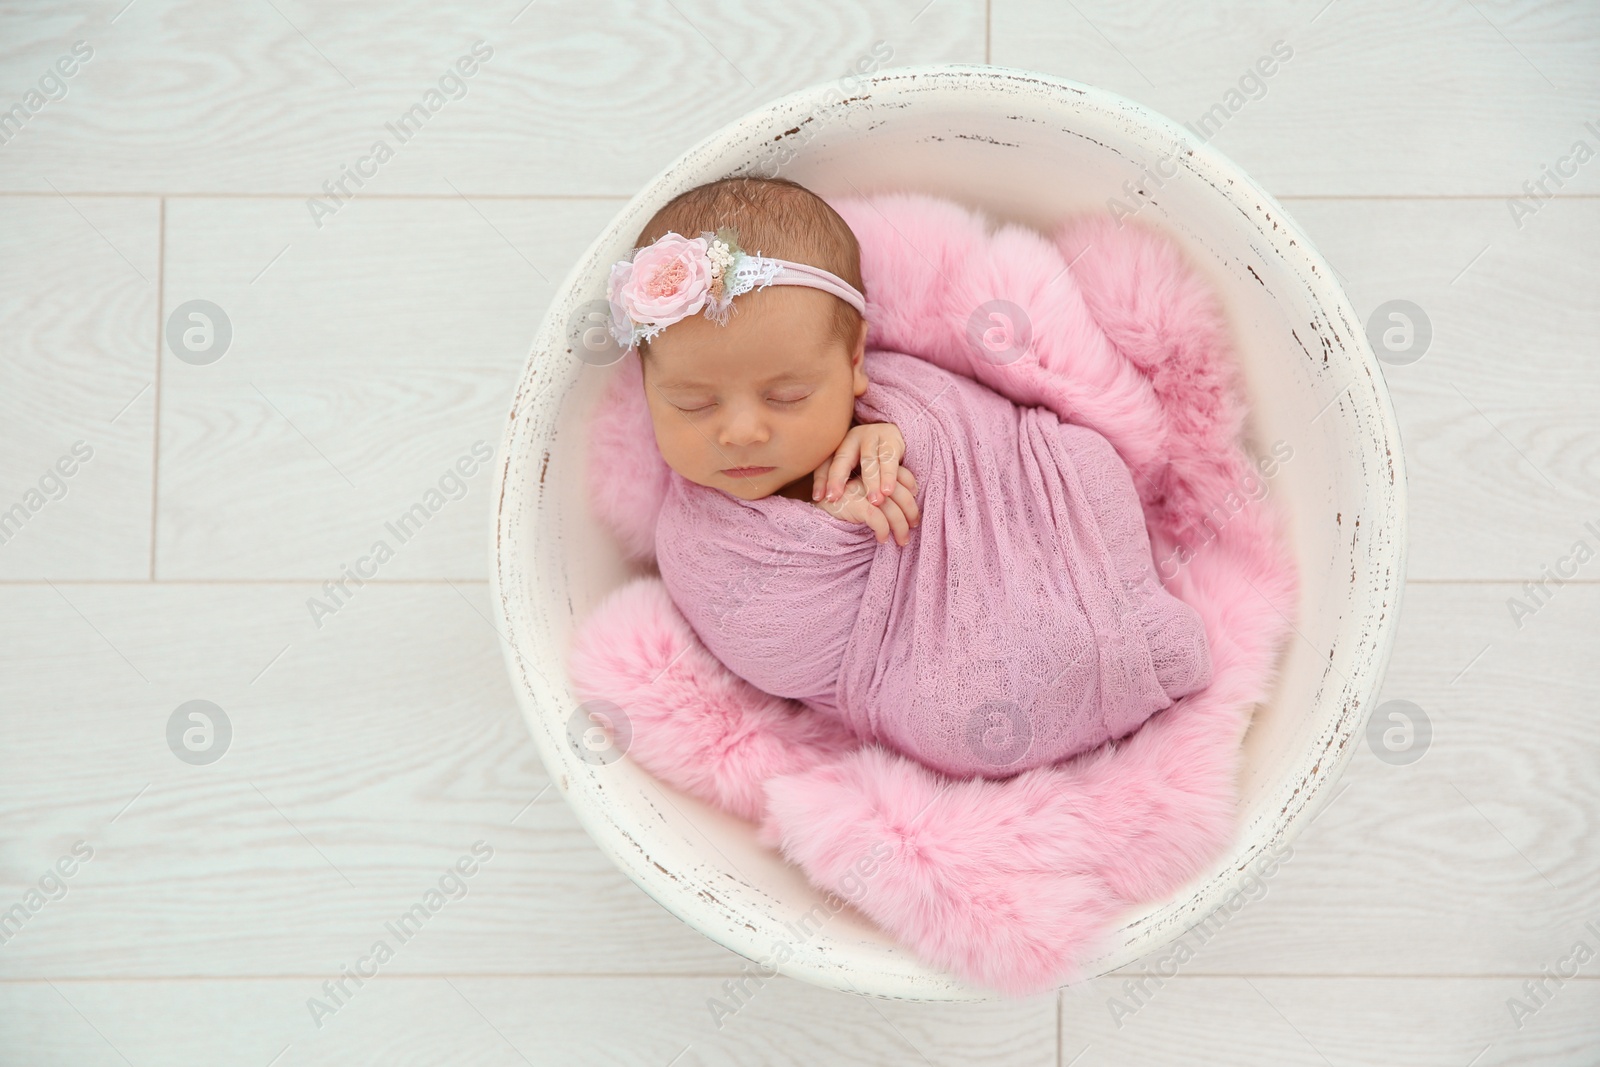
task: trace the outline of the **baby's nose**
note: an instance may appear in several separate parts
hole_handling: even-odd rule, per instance
[[[723,426],[721,434],[721,443],[738,446],[764,442],[770,436],[765,422],[756,412],[747,409],[733,413]]]

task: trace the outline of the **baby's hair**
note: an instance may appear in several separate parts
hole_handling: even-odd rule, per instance
[[[657,211],[640,233],[635,247],[645,247],[670,231],[691,238],[727,225],[735,229],[743,251],[811,265],[830,271],[865,294],[860,267],[859,242],[845,221],[820,197],[796,182],[781,178],[734,177],[709,183],[682,192]],[[863,316],[842,300],[834,298],[833,335],[852,353]],[[640,342],[640,358],[648,353],[648,342]]]

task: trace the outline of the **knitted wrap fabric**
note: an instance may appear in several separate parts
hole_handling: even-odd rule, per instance
[[[901,352],[868,351],[869,388],[855,405],[861,422],[893,422],[906,437],[905,465],[916,475],[922,520],[906,546],[877,542],[870,526],[835,517],[807,502],[777,495],[747,501],[674,474],[656,530],[656,554],[665,586],[687,621],[717,659],[767,693],[797,699],[844,722],[859,739],[876,741],[947,775],[1001,777],[1070,757],[1129,733],[1176,698],[1205,687],[1212,675],[1203,625],[1196,611],[1163,589],[1155,574],[1142,512],[1130,473],[1103,436],[1041,408],[1021,407],[971,379]]]

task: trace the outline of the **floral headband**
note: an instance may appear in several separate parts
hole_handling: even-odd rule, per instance
[[[748,254],[740,248],[734,229],[723,227],[712,233],[706,230],[691,240],[672,231],[613,265],[606,290],[612,313],[611,333],[624,350],[655,337],[668,326],[704,309],[705,316],[721,326],[727,324],[733,297],[769,285],[801,285],[832,293],[865,315],[865,299],[859,290],[829,271],[806,264]]]

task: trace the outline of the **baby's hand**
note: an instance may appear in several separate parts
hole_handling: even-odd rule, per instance
[[[831,462],[823,464],[814,474],[813,500],[841,501],[848,477],[860,462],[862,484],[868,503],[880,506],[897,485],[899,464],[905,453],[905,442],[902,434],[892,422],[855,426],[848,431]]]
[[[871,527],[879,543],[885,543],[892,530],[898,544],[902,546],[908,543],[910,528],[920,524],[920,514],[914,495],[918,484],[909,469],[898,467],[896,486],[880,506],[871,503],[860,479],[852,478],[846,484],[839,501],[824,499],[813,503],[836,517],[847,521],[867,523]]]

